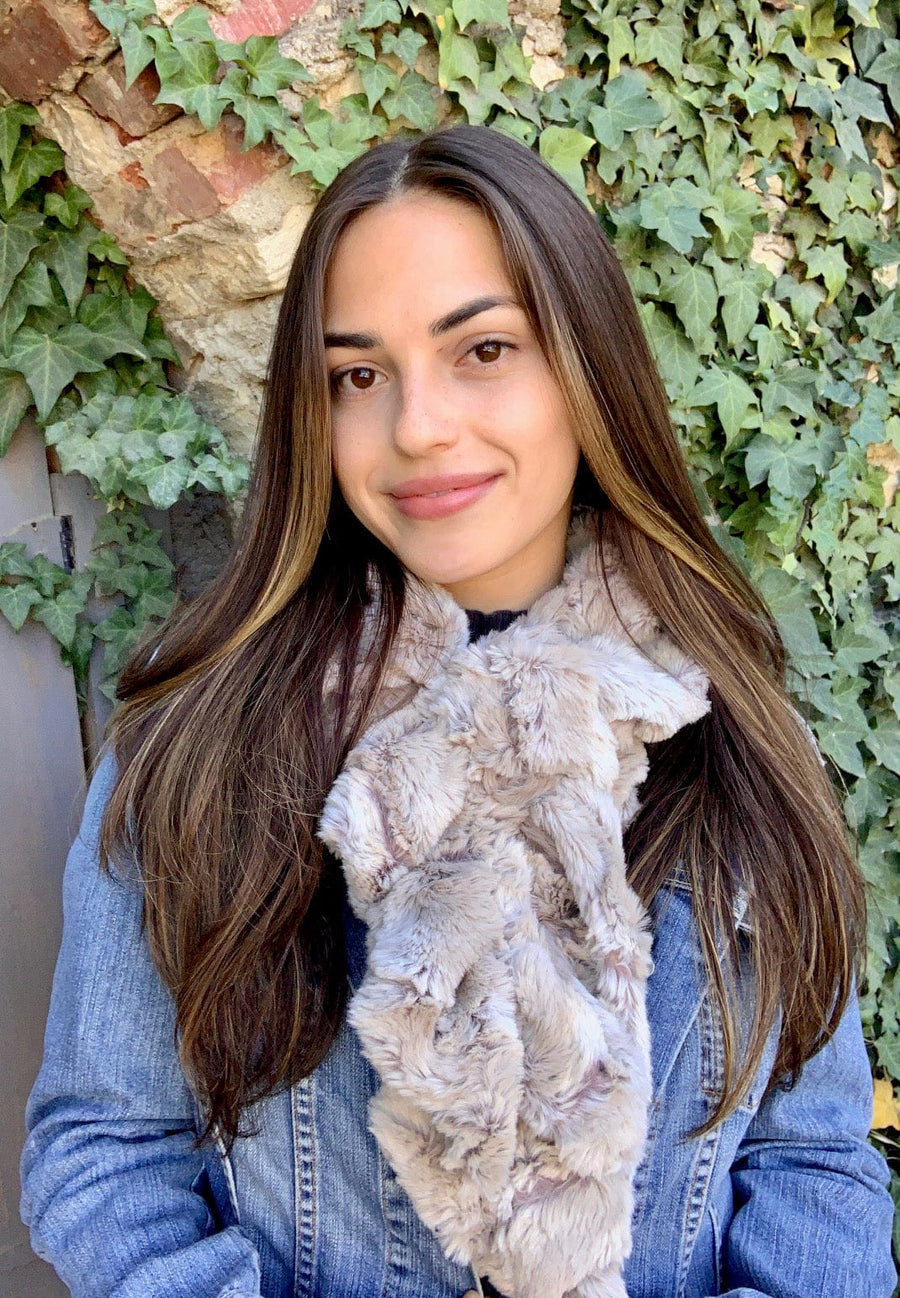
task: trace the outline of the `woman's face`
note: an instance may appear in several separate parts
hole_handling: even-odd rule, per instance
[[[348,507],[417,577],[443,585],[461,606],[486,610],[525,607],[561,579],[574,480],[580,454],[563,399],[522,307],[515,301],[494,229],[479,211],[463,202],[418,192],[366,210],[345,229],[334,252],[325,285],[326,358],[330,377],[334,472]]]

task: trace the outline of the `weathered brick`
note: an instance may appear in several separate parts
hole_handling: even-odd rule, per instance
[[[86,75],[78,84],[77,92],[97,114],[114,122],[132,139],[145,136],[180,114],[182,110],[175,105],[157,104],[153,102],[160,90],[160,81],[153,66],[146,68],[126,91],[124,60],[119,52],[107,63]]]
[[[251,35],[281,35],[300,17],[312,7],[313,0],[239,0],[227,14],[211,14],[211,26],[220,38],[232,41],[244,41]]]
[[[109,38],[86,4],[55,3],[51,0],[27,0],[6,15],[0,24],[0,87],[13,99],[37,103],[62,82],[84,58]]]
[[[138,189],[149,189],[149,183],[144,175],[139,161],[135,161],[120,170],[118,175],[129,184]]]
[[[214,131],[185,136],[141,164],[144,174],[157,195],[161,197],[170,216],[176,220],[202,220],[231,205],[243,194],[257,186],[265,177],[284,165],[284,159],[274,146],[266,144],[242,151],[243,123],[234,113],[225,113]]]
[[[199,221],[215,215],[221,206],[216,191],[206,178],[182,152],[183,145],[179,148],[173,146],[166,148],[144,165],[143,169],[150,186],[162,200],[169,215],[175,219]]]
[[[257,185],[268,175],[284,165],[284,155],[272,144],[261,144],[247,151],[243,150],[243,121],[233,113],[225,113],[212,135],[195,137],[192,155],[225,206],[229,205],[243,194]]]

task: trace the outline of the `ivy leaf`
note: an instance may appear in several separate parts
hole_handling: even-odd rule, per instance
[[[80,324],[72,323],[63,326],[51,336],[26,326],[20,329],[14,338],[7,360],[24,375],[32,392],[40,419],[44,419],[52,408],[61,392],[78,373],[99,371],[108,354],[90,331]]]
[[[411,69],[404,73],[396,89],[388,92],[384,95],[380,106],[391,120],[402,117],[418,130],[427,131],[433,129],[437,122],[436,88],[418,73]]]
[[[63,152],[56,143],[48,139],[33,141],[27,137],[22,137],[8,166],[4,169],[0,178],[6,203],[10,208],[16,203],[20,196],[40,179],[64,168],[65,160]]]
[[[320,148],[327,146],[330,142],[332,115],[324,110],[321,106],[317,95],[313,95],[304,101],[301,112],[304,129],[313,145]]]
[[[301,63],[281,55],[278,48],[278,39],[274,36],[250,36],[245,43],[243,58],[239,61],[250,74],[249,91],[251,95],[262,97],[274,97],[277,91],[289,87],[294,83],[312,81],[311,75]]]
[[[664,311],[651,302],[644,302],[639,308],[643,324],[649,338],[666,390],[673,402],[683,400],[692,389],[699,373],[701,361],[697,352],[682,332]]]
[[[92,200],[88,194],[78,186],[70,183],[66,187],[63,195],[52,192],[45,195],[43,206],[44,212],[58,220],[64,227],[71,230],[77,227],[81,212],[92,206]]]
[[[701,352],[711,350],[711,327],[715,314],[719,295],[712,273],[704,267],[685,261],[673,271],[667,290],[679,317],[688,335]]]
[[[31,393],[23,377],[18,373],[0,368],[0,456],[6,454],[12,437],[32,403]]]
[[[27,556],[26,545],[22,542],[0,542],[0,577],[7,576],[14,576],[32,578],[32,560]]]
[[[770,565],[754,568],[753,575],[756,584],[776,619],[790,657],[795,666],[807,676],[820,676],[831,668],[830,656],[819,635],[815,620],[810,609],[811,593],[805,583],[789,575],[781,568]]]
[[[593,19],[593,24],[606,40],[606,48],[605,52],[609,65],[609,75],[610,81],[619,75],[622,59],[635,59],[635,47],[634,34],[629,20],[623,15],[608,15],[599,20]]]
[[[169,574],[163,571],[143,569],[138,580],[139,589],[133,612],[137,623],[142,625],[151,619],[160,619],[166,617],[171,610],[175,596]]]
[[[588,117],[596,139],[606,148],[619,151],[623,142],[625,132],[658,125],[663,119],[663,111],[651,96],[647,79],[640,72],[625,72],[607,82],[603,103],[590,109]]]
[[[149,354],[131,328],[128,303],[113,295],[94,292],[85,297],[79,306],[77,318],[93,335],[109,357],[121,352],[149,360]]]
[[[44,243],[40,254],[55,274],[71,312],[75,312],[87,280],[89,248],[97,235],[97,227],[86,218],[75,231],[59,231]]]
[[[470,124],[481,124],[485,122],[492,108],[499,105],[509,115],[515,111],[513,101],[500,88],[509,79],[504,71],[495,68],[488,71],[482,70],[477,91],[472,89],[462,82],[452,84],[452,89],[466,113]],[[497,118],[491,123],[492,127],[497,126]]]
[[[580,197],[585,197],[585,187],[582,160],[595,143],[590,137],[577,130],[551,125],[542,130],[539,137],[539,152],[542,159],[559,173]]]
[[[454,83],[465,78],[478,90],[480,74],[480,62],[476,44],[471,38],[463,36],[457,31],[453,11],[448,7],[440,21],[438,85],[445,90]]]
[[[36,125],[40,122],[40,115],[32,105],[15,102],[11,102],[4,107],[0,107],[0,164],[5,169],[9,169],[17,146],[19,142],[23,126]]]
[[[531,90],[530,73],[531,62],[524,54],[517,38],[511,34],[498,34],[493,41],[495,48],[495,68],[499,85],[504,87],[509,80],[517,82]]]
[[[61,566],[50,561],[45,555],[38,553],[29,559],[28,575],[29,579],[36,587],[42,598],[51,599],[70,582],[70,576]]]
[[[841,719],[834,721],[822,721],[816,727],[816,736],[822,752],[832,760],[842,770],[859,777],[865,776],[865,767],[858,745],[862,738],[856,726]]]
[[[849,269],[844,257],[842,248],[838,245],[816,245],[805,252],[802,258],[807,267],[808,275],[815,277],[820,277],[824,280],[828,293],[827,301],[831,303],[846,282]]]
[[[364,57],[374,60],[376,56],[376,50],[371,38],[361,33],[352,18],[348,17],[344,21],[338,37],[338,46],[342,49],[352,49]],[[387,52],[394,52],[387,42],[398,39],[392,34],[387,32],[382,38],[382,51]],[[422,38],[424,44],[426,38]]]
[[[89,574],[81,573],[72,576],[70,585],[63,588],[53,599],[42,602],[33,615],[35,619],[43,623],[57,640],[65,647],[71,647],[75,638],[78,616],[84,613],[92,579]]]
[[[885,48],[875,59],[866,72],[867,80],[877,82],[884,85],[895,112],[900,116],[900,40],[888,39],[885,43]]]
[[[508,28],[510,23],[507,0],[453,0],[452,8],[460,29],[463,30],[471,22]]]
[[[750,141],[754,153],[767,160],[773,159],[781,144],[790,144],[794,141],[796,132],[793,121],[786,113],[774,118],[765,113],[758,113],[750,122]]]
[[[209,12],[203,5],[193,5],[178,14],[171,23],[169,28],[172,38],[178,43],[193,41],[214,43],[216,39],[209,22]]]
[[[864,609],[857,616],[853,623],[845,623],[839,627],[833,638],[834,661],[838,668],[848,674],[854,673],[861,665],[872,662],[891,651],[891,641],[884,631],[873,622],[869,613],[869,622],[866,626]]]
[[[156,463],[143,463],[132,471],[131,477],[146,487],[150,501],[155,508],[164,510],[169,508],[177,501],[185,487],[187,474],[184,462],[166,460]]]
[[[89,7],[107,31],[118,37],[123,29],[126,22],[132,17],[126,4],[112,2],[108,3],[103,0],[89,0]]]
[[[27,262],[31,252],[37,245],[39,240],[35,232],[40,229],[43,223],[39,213],[27,209],[11,213],[8,221],[0,220],[0,305],[5,301],[13,283]]]
[[[369,112],[373,110],[386,90],[395,90],[399,82],[399,74],[386,63],[381,61],[374,62],[369,59],[358,57],[355,61],[355,66],[359,72],[366,98]]]
[[[381,49],[383,53],[390,53],[395,55],[410,68],[414,66],[420,50],[427,42],[425,37],[410,27],[402,27],[398,33],[384,32],[381,41]],[[374,46],[369,57],[374,58]]]
[[[27,582],[21,582],[14,585],[0,585],[0,611],[6,618],[16,632],[20,631],[33,607],[43,602],[42,597],[33,585]]]
[[[882,719],[873,731],[869,732],[866,737],[866,743],[879,763],[896,774],[900,774],[900,723],[893,717]]]
[[[744,259],[748,254],[752,246],[756,218],[762,213],[758,197],[742,187],[732,184],[712,195],[712,201],[703,208],[704,215],[708,215],[718,229],[713,241],[716,251],[722,256],[735,259]]]
[[[639,202],[640,223],[646,228],[655,230],[660,238],[682,253],[690,253],[695,237],[707,238],[707,231],[700,221],[699,212],[707,200],[702,191],[683,178],[678,178],[671,183],[650,185],[645,191]]]
[[[127,22],[123,28],[119,38],[124,61],[125,73],[125,90],[129,89],[140,74],[154,60],[155,50],[154,42],[141,29],[135,22]]]
[[[654,18],[638,22],[636,26],[635,47],[635,62],[640,63],[654,62],[664,69],[677,81],[681,80],[682,62],[682,49],[685,33],[683,20],[674,9],[664,7]]]
[[[822,176],[814,176],[806,183],[811,197],[828,219],[833,222],[837,221],[846,206],[849,183],[849,176],[836,168],[830,178],[826,179]]]
[[[704,406],[715,405],[726,439],[726,449],[731,449],[740,436],[749,410],[756,405],[755,394],[748,384],[737,373],[712,366],[691,393],[690,402],[692,406]]]
[[[260,98],[249,95],[235,95],[233,99],[234,112],[244,121],[244,134],[242,144],[242,151],[246,151],[254,147],[264,140],[267,135],[282,131],[289,120],[285,111],[276,98]]]
[[[885,108],[881,94],[871,82],[872,78],[870,70],[869,79],[864,81],[852,73],[846,77],[834,97],[835,104],[839,107],[843,115],[854,123],[860,118],[873,122],[881,122],[889,126],[893,125],[891,119]]]
[[[214,81],[218,68],[218,54],[214,45],[196,40],[180,40],[174,44],[182,63],[172,80],[177,79],[187,86],[202,86]]]
[[[802,499],[812,490],[816,480],[815,460],[816,449],[798,439],[788,443],[781,443],[765,433],[758,433],[748,446],[745,461],[745,470],[749,485],[754,486],[767,479],[770,486],[786,498]]]
[[[729,286],[723,297],[722,319],[729,345],[736,349],[745,344],[758,316],[760,304],[760,293],[758,282],[750,276],[737,275]]]
[[[357,24],[358,30],[368,30],[382,27],[389,23],[400,24],[402,17],[402,9],[396,0],[367,0]]]

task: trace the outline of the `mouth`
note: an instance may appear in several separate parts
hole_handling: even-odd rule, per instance
[[[434,480],[418,480],[403,484],[403,495],[398,492],[390,493],[397,509],[406,516],[417,519],[439,518],[460,511],[487,495],[501,475],[496,475],[463,478],[461,474],[456,480],[446,479],[451,485],[435,487]]]

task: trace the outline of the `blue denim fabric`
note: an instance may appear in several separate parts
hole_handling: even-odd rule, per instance
[[[366,1105],[376,1080],[346,1025],[326,1060],[308,1080],[257,1105],[246,1117],[255,1134],[238,1141],[230,1159],[192,1149],[199,1116],[175,1055],[173,1006],[154,969],[141,930],[139,889],[98,872],[95,835],[115,770],[107,757],[92,783],[82,826],[67,861],[64,895],[65,923],[46,1036],[44,1062],[28,1104],[21,1207],[37,1253],[51,1261],[77,1298],[455,1298],[474,1284],[470,1270],[448,1262],[397,1183],[366,1127]],[[648,988],[655,1088],[647,1153],[636,1180],[634,1247],[625,1272],[630,1298],[889,1298],[896,1279],[890,1255],[892,1208],[885,1162],[867,1142],[872,1087],[856,1004],[851,1005],[833,1041],[808,1063],[797,1086],[761,1100],[774,1046],[747,1101],[730,1119],[699,1139],[686,1134],[706,1116],[721,1066],[721,1040],[703,988],[689,889],[675,884],[662,890],[653,908],[655,966]],[[364,931],[348,912],[349,978],[358,985],[365,961]]]

